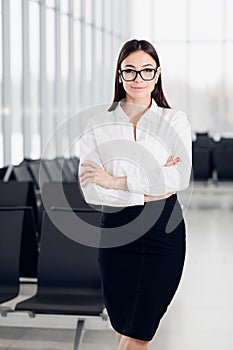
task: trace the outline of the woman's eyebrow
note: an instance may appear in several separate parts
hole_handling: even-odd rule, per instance
[[[135,68],[135,66],[133,65],[128,64],[123,67],[130,67]],[[152,64],[144,64],[146,65],[142,65],[141,67],[152,66],[154,65]]]

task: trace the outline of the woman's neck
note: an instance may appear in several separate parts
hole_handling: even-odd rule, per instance
[[[142,98],[134,98],[128,95],[126,95],[125,102],[129,104],[133,104],[141,107],[145,109],[148,109],[150,107],[152,100],[151,96]]]
[[[122,107],[125,112],[129,117],[131,119],[137,122],[140,118],[146,111],[151,105],[152,101],[151,97],[148,101],[148,97],[147,99],[134,99],[126,96],[125,100],[122,106]]]

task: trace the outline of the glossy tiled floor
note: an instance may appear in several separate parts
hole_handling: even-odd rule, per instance
[[[166,314],[161,322],[160,326],[149,348],[151,350],[233,350],[233,334],[232,330],[233,318],[233,209],[197,209],[193,208],[188,210],[185,215],[187,230],[187,252],[184,272],[180,286]],[[72,350],[74,338],[74,325],[63,327],[71,329],[62,329],[62,321],[58,318],[51,321],[44,316],[41,324],[37,321],[30,320],[26,315],[16,318],[12,315],[5,318],[0,317],[0,350],[10,349],[19,350],[35,349],[42,350]],[[117,350],[115,335],[107,322],[96,320],[84,333],[81,350]]]

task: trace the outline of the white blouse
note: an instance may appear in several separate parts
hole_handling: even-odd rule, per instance
[[[190,179],[192,162],[192,142],[191,125],[186,116],[183,112],[172,109],[158,107],[153,99],[151,107],[145,112],[137,123],[136,130],[136,141],[134,134],[134,128],[127,115],[123,110],[121,106],[121,102],[117,103],[116,109],[110,112],[106,111],[97,113],[89,118],[86,129],[80,140],[80,157],[79,174],[83,168],[80,164],[89,160],[103,167],[106,172],[113,176],[127,176],[127,184],[129,191],[124,190],[106,189],[93,183],[88,184],[85,188],[81,188],[86,202],[90,204],[101,205],[109,205],[115,207],[121,207],[139,205],[144,205],[144,194],[154,196],[163,195],[169,192],[175,192],[183,190],[188,187]],[[175,158],[180,157],[181,161],[172,166],[165,167],[166,162],[171,155]]]

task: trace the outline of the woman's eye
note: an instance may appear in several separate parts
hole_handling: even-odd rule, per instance
[[[150,73],[152,72],[152,69],[151,68],[147,68],[143,71]]]
[[[124,71],[127,73],[133,73],[134,71],[135,70],[128,69]]]

